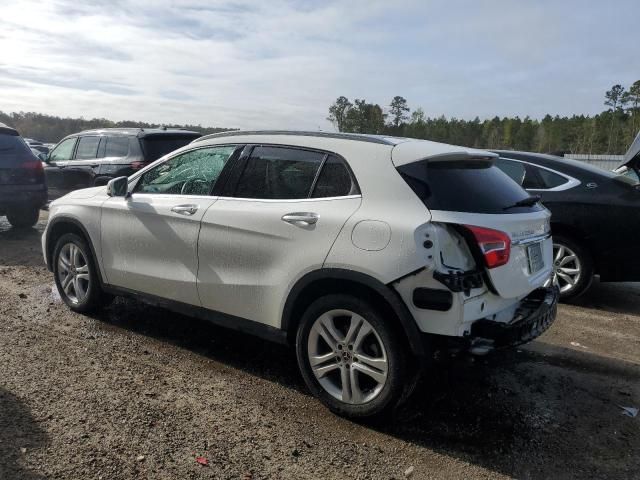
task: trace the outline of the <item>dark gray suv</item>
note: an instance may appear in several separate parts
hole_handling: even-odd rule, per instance
[[[58,198],[74,190],[90,187],[104,185],[113,178],[129,175],[168,153],[181,147],[200,137],[200,133],[186,130],[162,128],[153,129],[131,128],[106,128],[108,129],[89,130],[67,136],[54,147],[46,158],[45,172],[49,191],[49,201]]]
[[[47,190],[41,161],[34,154],[16,130],[0,123],[0,216],[5,214],[12,227],[29,227],[34,225],[38,220],[40,208],[45,204],[47,197]]]

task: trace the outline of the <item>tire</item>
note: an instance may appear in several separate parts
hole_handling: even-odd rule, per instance
[[[95,311],[107,304],[111,298],[102,291],[93,255],[86,241],[81,237],[73,233],[63,234],[57,241],[54,250],[52,261],[55,282],[60,296],[70,309],[82,313],[87,313]],[[74,278],[67,280],[70,273]],[[75,254],[76,248],[80,255]]]
[[[350,295],[332,294],[317,299],[309,306],[301,318],[296,337],[296,353],[300,371],[309,389],[334,413],[351,418],[362,418],[378,416],[392,411],[402,399],[411,376],[407,370],[407,348],[398,333],[370,303]],[[367,369],[374,374],[375,378],[363,372]],[[315,358],[315,372],[311,364],[311,358]],[[326,328],[327,322],[334,326],[333,330]],[[344,388],[345,377],[349,387]]]
[[[585,293],[592,283],[594,271],[593,259],[587,249],[569,237],[561,234],[559,235],[553,235],[553,253],[554,267],[553,282],[557,284],[560,289],[560,297],[561,301],[565,301],[574,299]],[[567,272],[579,271],[578,275],[573,272],[570,276]],[[570,284],[567,279],[574,280],[574,285]],[[570,259],[575,256],[575,260]]]
[[[7,213],[7,219],[12,226],[16,228],[29,228],[34,226],[38,222],[40,211],[40,209],[36,207],[31,207],[29,208],[20,208],[12,210]]]

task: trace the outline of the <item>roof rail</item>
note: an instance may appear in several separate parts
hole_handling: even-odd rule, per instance
[[[221,132],[205,135],[195,140],[194,143],[209,139],[234,136],[257,135],[278,135],[301,136],[306,136],[339,139],[349,140],[388,145],[395,145],[394,142],[382,136],[363,134],[310,131],[267,130],[244,131],[232,130],[231,131]]]

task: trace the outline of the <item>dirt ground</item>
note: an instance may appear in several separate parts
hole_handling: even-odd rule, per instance
[[[52,276],[44,267],[39,243],[45,217],[34,230],[15,232],[0,216],[0,479],[127,479],[136,478],[297,479],[510,478],[640,478],[640,419],[622,415],[620,406],[640,407],[640,285],[596,283],[578,304],[561,306],[556,323],[544,336],[526,347],[481,360],[459,359],[431,374],[405,409],[394,418],[375,425],[357,424],[332,415],[305,390],[291,350],[130,300],[120,299],[99,316],[91,317],[70,313],[54,292]],[[205,457],[207,466],[199,464],[195,457]]]

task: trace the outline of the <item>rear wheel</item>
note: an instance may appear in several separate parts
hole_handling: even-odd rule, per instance
[[[593,261],[588,251],[579,244],[570,238],[563,235],[553,235],[553,267],[552,282],[557,285],[560,291],[560,299],[567,300],[580,296],[588,289],[591,284],[593,276]]]
[[[300,370],[309,389],[334,412],[347,417],[371,417],[392,409],[401,400],[407,378],[405,349],[395,331],[370,304],[350,295],[333,294],[322,297],[311,304],[302,317],[296,340],[296,351]]]
[[[39,218],[40,209],[36,207],[29,207],[27,208],[20,208],[11,210],[7,214],[7,219],[12,226],[16,228],[26,228],[33,227],[37,222]]]
[[[60,237],[55,246],[53,258],[53,267],[55,280],[58,291],[62,299],[72,310],[83,313],[93,311],[103,306],[111,298],[102,291],[93,257],[85,240],[76,234],[70,233]]]

